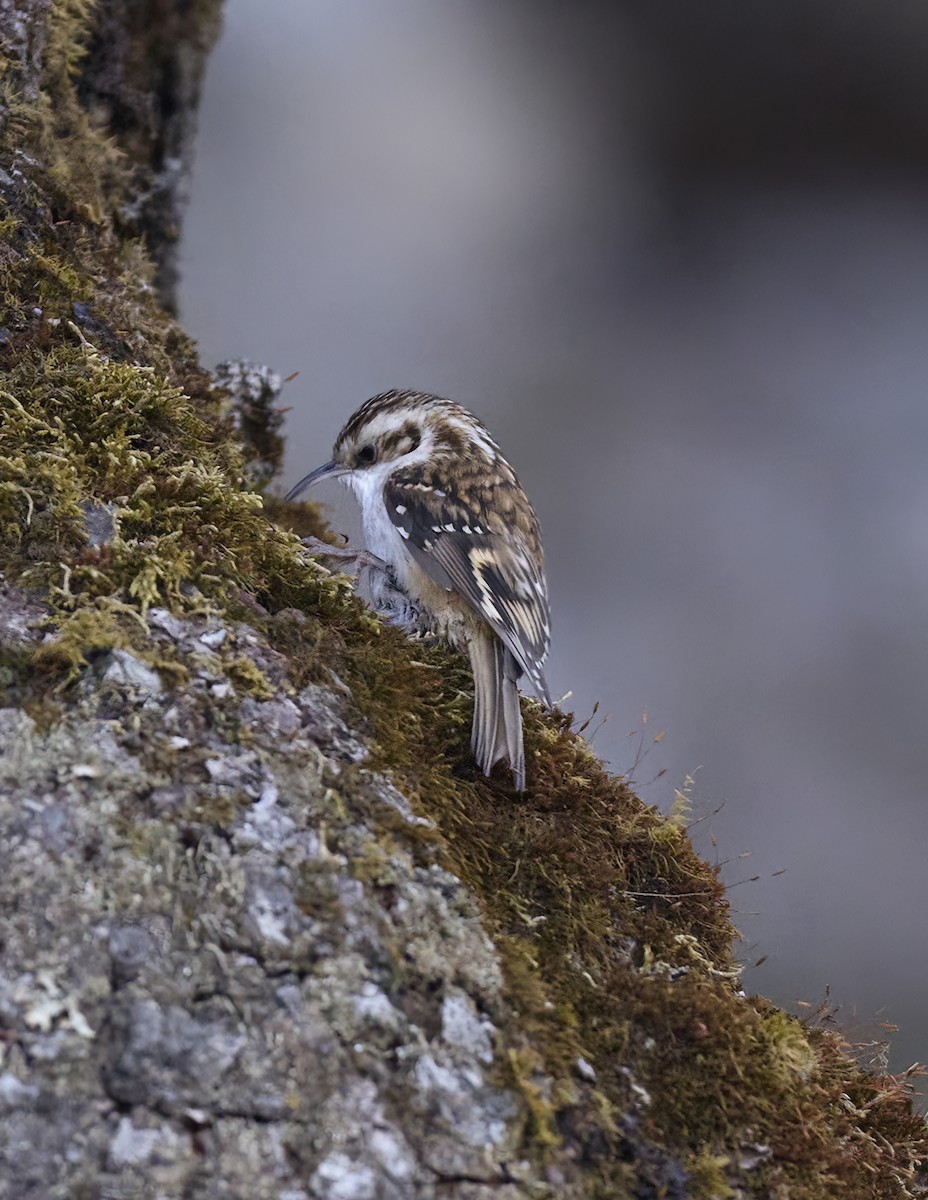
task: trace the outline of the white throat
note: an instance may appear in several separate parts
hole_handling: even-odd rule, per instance
[[[354,493],[358,500],[367,549],[393,566],[401,578],[405,573],[405,566],[410,560],[409,552],[402,537],[388,515],[383,496],[385,482],[395,471],[427,461],[434,444],[434,432],[425,427],[419,445],[401,457],[360,469],[353,469],[342,477],[343,481]]]

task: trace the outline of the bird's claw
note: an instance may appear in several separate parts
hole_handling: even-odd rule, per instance
[[[328,558],[343,564],[339,568],[342,573],[348,575],[357,575],[363,567],[382,570],[386,570],[386,563],[376,555],[364,550],[356,550],[348,546],[340,547],[334,546],[315,537],[301,538],[302,545],[313,557]]]

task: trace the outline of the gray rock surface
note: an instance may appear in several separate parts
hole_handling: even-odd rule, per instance
[[[388,781],[364,768],[365,748],[343,716],[344,696],[318,685],[292,695],[281,662],[253,630],[151,611],[152,646],[169,648],[192,666],[189,681],[169,691],[153,668],[125,650],[106,654],[81,684],[79,701],[47,728],[19,708],[0,709],[0,910],[5,914],[0,969],[0,1198],[116,1197],[385,1198],[544,1194],[526,1183],[532,1172],[517,1156],[526,1111],[522,1097],[498,1084],[498,1020],[503,1013],[500,964],[481,927],[473,898],[457,879],[383,830],[393,824],[423,825]],[[207,649],[221,629],[224,642],[277,682],[269,699],[240,694]],[[21,641],[31,631],[20,623],[8,633]]]

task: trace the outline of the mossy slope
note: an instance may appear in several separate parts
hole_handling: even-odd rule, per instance
[[[0,571],[48,601],[51,640],[4,666],[8,700],[40,706],[49,721],[96,650],[123,644],[151,654],[142,615],[150,605],[246,617],[289,657],[293,685],[338,679],[376,740],[378,762],[441,831],[438,848],[444,862],[474,889],[506,966],[511,1013],[505,1074],[527,1097],[533,1116],[525,1153],[572,1159],[589,1195],[789,1196],[791,1200],[925,1195],[926,1129],[911,1107],[907,1083],[860,1068],[835,1033],[808,1029],[769,1004],[739,994],[728,910],[716,870],[695,856],[684,830],[641,803],[622,781],[607,774],[564,719],[525,704],[531,793],[514,798],[503,775],[486,782],[473,771],[468,748],[469,681],[461,660],[446,650],[409,644],[362,609],[344,580],[307,561],[295,532],[320,531],[312,508],[288,509],[251,491],[223,397],[199,368],[191,342],[156,303],[152,270],[125,216],[126,188],[139,186],[140,157],[129,160],[116,142],[117,126],[96,127],[78,98],[83,46],[95,37],[98,75],[100,14],[81,0],[59,0],[50,10],[34,5],[36,39],[8,58],[2,90],[0,259]],[[390,889],[387,869],[375,860],[364,865],[370,886]],[[95,536],[93,515],[105,514],[110,532]],[[383,841],[410,834],[385,828]]]

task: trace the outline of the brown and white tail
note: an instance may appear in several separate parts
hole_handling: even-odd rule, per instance
[[[485,774],[489,775],[495,763],[507,758],[512,771],[515,789],[520,792],[525,790],[525,771],[522,723],[517,683],[521,670],[513,655],[495,634],[488,630],[474,634],[468,645],[475,689],[475,704],[472,731],[472,747],[478,764]]]

